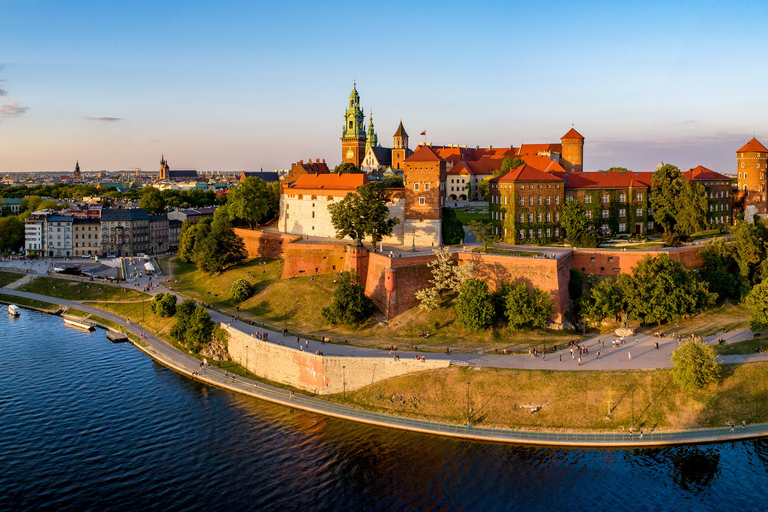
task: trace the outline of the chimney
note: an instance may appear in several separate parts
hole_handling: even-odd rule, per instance
[[[492,150],[493,146],[491,145],[489,145],[489,150]]]

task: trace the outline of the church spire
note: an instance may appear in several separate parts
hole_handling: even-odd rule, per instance
[[[366,145],[366,152],[369,147],[378,147],[378,138],[374,128],[374,125],[372,117],[372,109],[369,113],[369,120],[367,136]]]

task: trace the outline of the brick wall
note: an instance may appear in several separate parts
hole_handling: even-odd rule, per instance
[[[428,356],[425,362],[408,359],[397,361],[390,357],[343,357],[321,356],[314,354],[318,350],[322,350],[322,344],[310,341],[309,350],[305,352],[259,340],[221,323],[221,327],[229,333],[228,351],[232,359],[260,377],[320,395],[336,394],[345,391],[353,391],[386,379],[415,372],[448,367],[451,363],[446,360],[430,360]]]
[[[282,258],[286,257],[284,250],[291,242],[302,239],[300,236],[275,233],[238,228],[234,228],[234,232],[243,239],[247,253],[249,258],[259,257]]]
[[[599,249],[573,249],[573,268],[583,273],[604,276],[615,276],[621,273],[631,273],[633,267],[648,254],[654,257],[664,252],[673,260],[682,262],[687,269],[700,268],[704,263],[698,253],[702,246],[691,246],[680,250],[629,251],[618,249],[611,250]]]
[[[285,252],[282,279],[286,279],[296,276],[327,274],[347,270],[347,245],[315,244],[297,242],[286,245]]]

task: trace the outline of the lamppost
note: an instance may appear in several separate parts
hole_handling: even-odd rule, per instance
[[[284,305],[284,336],[287,335],[287,305]]]
[[[246,359],[245,370],[246,376],[247,378],[248,372],[248,347],[247,345],[245,346],[246,352]]]
[[[345,367],[344,365],[342,366],[343,372],[343,399],[346,400],[346,395],[345,391],[346,387],[345,372]]]
[[[467,418],[467,423],[468,427],[471,423],[470,414],[470,383],[471,382],[467,381],[467,414],[466,412]]]
[[[635,390],[633,387],[631,390],[631,397],[632,417],[632,422],[631,424],[633,428],[635,423],[634,414],[634,394]]]

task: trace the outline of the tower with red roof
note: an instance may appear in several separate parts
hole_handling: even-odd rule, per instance
[[[561,139],[562,150],[561,159],[561,165],[566,171],[573,172],[583,172],[583,157],[584,137],[572,127]]]
[[[768,211],[766,199],[766,172],[768,172],[768,149],[754,137],[737,151],[737,161],[738,199],[743,205],[746,219],[751,219],[756,214],[766,214]]]
[[[410,243],[421,246],[428,245],[438,246],[442,241],[442,208],[445,204],[446,160],[428,145],[421,145],[404,161],[404,173],[403,177],[405,197],[404,212],[404,240],[406,245]]]

